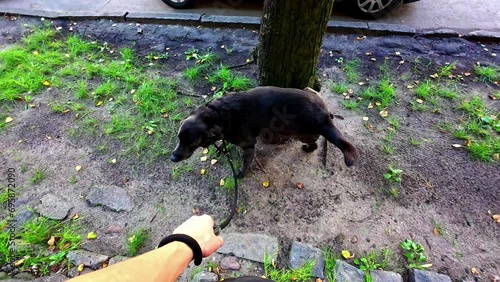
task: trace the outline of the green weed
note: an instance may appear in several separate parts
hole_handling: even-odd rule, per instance
[[[354,100],[346,100],[348,101],[343,101],[341,102],[344,107],[350,110],[353,110],[358,108],[360,104],[358,101]]]
[[[376,87],[368,87],[362,94],[363,98],[380,104],[378,109],[385,109],[394,102],[397,96],[394,88],[392,83],[387,79],[383,79]]]
[[[473,69],[478,76],[481,81],[486,82],[494,82],[500,79],[500,68],[495,66],[477,66]]]
[[[276,282],[287,282],[292,281],[303,282],[310,281],[313,275],[312,271],[315,261],[313,261],[306,263],[301,267],[297,269],[292,270],[288,269],[277,269],[275,262],[268,256],[264,256],[264,267],[267,278],[272,280]]]
[[[32,184],[37,184],[41,182],[42,180],[46,178],[46,175],[44,170],[40,169],[35,169],[35,171],[33,175],[30,179],[29,182]]]
[[[351,83],[357,82],[359,79],[360,75],[358,71],[359,63],[359,61],[355,59],[353,59],[351,60],[343,66],[343,69],[346,75],[348,81]]]
[[[448,63],[444,66],[438,71],[438,75],[441,77],[451,77],[452,75],[453,70],[455,70],[456,69],[457,61],[455,61],[451,63]]]
[[[332,92],[339,94],[347,93],[349,88],[347,84],[341,83],[332,83],[330,88]]]
[[[146,229],[139,229],[130,235],[127,240],[128,251],[128,255],[131,256],[135,256],[140,248],[145,245],[146,241],[149,239],[149,235]]]
[[[370,272],[379,269],[383,269],[387,266],[390,259],[392,255],[392,253],[389,249],[385,249],[380,252],[370,251],[366,257],[362,257],[354,260],[354,264],[356,264],[359,268],[361,270],[365,273],[365,282],[371,282],[372,278]]]
[[[336,265],[336,260],[340,257],[336,255],[335,254],[330,248],[323,250],[323,252],[325,260],[325,270],[328,281],[333,282],[337,281],[336,280],[336,275],[335,271]]]
[[[389,182],[393,182],[400,183],[401,181],[401,174],[404,172],[400,169],[397,169],[395,168],[391,165],[389,165],[389,169],[388,173],[384,174],[384,178],[388,180]]]
[[[416,243],[408,239],[400,243],[400,245],[404,251],[404,255],[408,262],[408,268],[412,269],[414,268],[419,269],[423,269],[427,268],[431,266],[430,264],[425,264],[427,258],[425,255],[425,251],[424,247],[420,244]]]

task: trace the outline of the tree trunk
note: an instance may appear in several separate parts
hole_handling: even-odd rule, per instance
[[[258,49],[258,60],[259,84],[303,89],[308,86],[319,91],[319,84],[315,74],[319,55],[324,35],[333,5],[334,0],[265,0],[264,9],[260,30],[260,41]]]

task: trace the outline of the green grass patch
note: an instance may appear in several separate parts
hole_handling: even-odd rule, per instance
[[[42,180],[46,178],[46,175],[45,170],[40,169],[36,168],[32,176],[29,180],[30,183],[33,184],[37,184],[41,182]]]
[[[346,100],[348,101],[343,101],[341,102],[344,107],[350,110],[354,110],[358,108],[360,104],[361,103],[356,100]]]
[[[344,83],[332,83],[330,88],[332,92],[337,93],[335,94],[340,94],[347,93],[349,89],[348,85]]]
[[[475,66],[474,71],[481,81],[486,82],[494,82],[499,80],[500,78],[500,68],[496,66]]]
[[[325,260],[325,270],[328,281],[335,282],[336,280],[336,275],[335,271],[336,265],[336,260],[340,258],[339,256],[335,254],[333,250],[329,248],[325,249],[323,252]]]
[[[149,233],[144,229],[139,229],[130,235],[127,240],[128,254],[130,256],[135,256],[140,248],[143,247],[149,238]]]
[[[456,69],[457,61],[455,61],[451,63],[446,63],[444,66],[439,69],[437,75],[438,73],[439,77],[452,77],[453,73],[453,69],[454,71]]]
[[[345,72],[347,79],[349,83],[353,83],[358,81],[360,77],[359,71],[358,70],[359,66],[359,62],[357,59],[353,59],[343,65],[343,71]]]
[[[315,261],[313,261],[306,263],[297,269],[278,269],[275,261],[268,256],[265,256],[264,261],[264,267],[267,278],[272,280],[276,282],[291,282],[289,281],[303,282],[310,281],[314,275],[312,271]]]
[[[383,79],[377,86],[373,87],[369,87],[363,92],[362,97],[377,104],[380,109],[384,109],[396,101],[397,95],[394,87],[392,83],[387,79]]]

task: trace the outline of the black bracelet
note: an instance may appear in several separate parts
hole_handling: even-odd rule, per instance
[[[203,256],[202,255],[202,251],[200,246],[197,242],[196,240],[189,236],[184,234],[172,234],[162,239],[158,246],[158,248],[160,248],[165,245],[172,242],[177,241],[184,243],[190,247],[193,252],[194,264],[198,266],[199,265],[201,264]]]

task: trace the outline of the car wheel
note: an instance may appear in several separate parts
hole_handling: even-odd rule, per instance
[[[351,6],[352,4],[356,16],[366,19],[377,19],[384,16],[397,6],[401,4],[402,0],[350,0]]]
[[[164,3],[174,8],[179,9],[184,9],[192,7],[193,3],[194,5],[194,0],[162,0]]]

